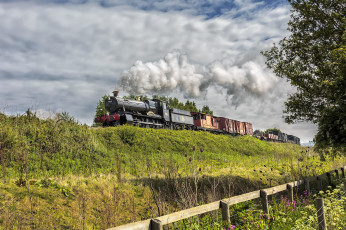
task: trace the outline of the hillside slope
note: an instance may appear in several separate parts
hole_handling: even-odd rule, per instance
[[[1,159],[0,208],[0,228],[38,228],[81,229],[90,228],[101,229],[156,216],[257,189],[290,181],[305,175],[318,174],[343,163],[343,157],[332,158],[327,154],[321,156],[309,148],[296,145],[264,142],[249,136],[238,136],[216,135],[204,132],[147,129],[128,126],[113,128],[92,128],[85,125],[79,125],[68,117],[58,116],[54,119],[38,119],[33,113],[21,116],[11,117],[0,114],[0,153]]]

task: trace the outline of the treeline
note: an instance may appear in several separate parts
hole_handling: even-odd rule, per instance
[[[191,112],[199,112],[208,114],[212,116],[213,116],[213,111],[211,110],[210,109],[208,105],[205,105],[201,108],[203,109],[198,109],[195,102],[187,100],[185,103],[181,102],[176,98],[153,95],[153,99],[157,99],[165,101],[167,101],[170,107],[184,110],[187,110]]]

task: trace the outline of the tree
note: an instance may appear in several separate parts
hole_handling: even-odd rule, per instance
[[[141,99],[142,101],[147,100],[149,100],[149,97],[145,95],[137,95],[131,94],[127,96],[123,96],[124,99],[133,100],[137,100]]]
[[[266,134],[272,131],[277,132],[281,132],[281,130],[275,127],[273,128],[271,128],[264,131],[265,134],[266,132]]]
[[[345,116],[345,104],[346,100],[345,91],[346,86],[345,81],[345,56],[346,0],[289,0],[292,7],[291,14],[291,19],[288,25],[288,29],[292,34],[280,41],[278,45],[274,45],[270,50],[262,53],[267,59],[266,63],[268,67],[272,69],[277,76],[287,79],[292,86],[296,87],[296,93],[290,95],[285,105],[285,122],[292,123],[299,121],[309,121],[318,124],[319,131],[316,137],[317,146],[320,147],[345,145],[346,141],[345,129],[346,125]]]
[[[78,124],[78,121],[72,116],[67,112],[64,112],[60,113],[56,113],[55,115],[55,119],[57,123],[62,121],[65,122],[74,124]]]
[[[95,117],[99,117],[104,115],[107,114],[107,111],[105,107],[105,100],[110,96],[106,94],[106,95],[103,96],[101,100],[100,99],[96,107],[96,112]]]
[[[213,116],[213,112],[214,111],[210,110],[209,106],[203,106],[201,112],[204,113],[208,114],[212,116]]]

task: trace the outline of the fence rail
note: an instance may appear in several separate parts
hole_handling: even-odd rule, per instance
[[[162,229],[162,226],[173,223],[180,220],[186,219],[190,217],[209,212],[221,209],[222,211],[222,219],[230,223],[230,217],[229,206],[247,201],[256,199],[260,198],[262,203],[263,212],[268,213],[268,196],[287,190],[288,190],[288,197],[292,202],[293,198],[293,188],[305,184],[305,189],[309,190],[309,182],[317,179],[319,190],[322,190],[322,182],[323,178],[328,178],[328,184],[332,186],[332,175],[333,173],[338,180],[340,177],[345,178],[344,169],[345,171],[345,165],[341,168],[332,170],[328,172],[322,174],[318,176],[313,176],[300,180],[269,188],[258,190],[240,195],[224,199],[214,202],[184,210],[158,217],[154,219],[149,219],[132,223],[127,224],[116,227],[110,228],[107,230],[151,230]],[[339,174],[339,170],[341,171],[341,175]]]

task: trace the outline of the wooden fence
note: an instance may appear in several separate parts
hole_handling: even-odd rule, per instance
[[[157,230],[161,230],[163,225],[169,224],[201,214],[216,210],[221,209],[222,215],[222,219],[230,224],[230,212],[229,208],[231,204],[232,205],[259,198],[261,199],[262,206],[264,213],[268,214],[269,209],[268,206],[268,196],[287,190],[289,200],[293,202],[293,188],[301,185],[305,185],[305,188],[309,193],[310,189],[310,181],[317,180],[317,185],[319,190],[322,190],[323,186],[322,182],[323,178],[327,178],[329,185],[332,185],[332,175],[335,174],[335,179],[345,178],[345,165],[344,167],[327,172],[318,176],[314,176],[310,177],[304,179],[273,187],[255,191],[248,193],[224,199],[218,201],[203,205],[180,211],[155,218],[156,219],[149,219],[119,226],[117,227],[107,229],[110,230]],[[341,171],[341,175],[339,174]]]

